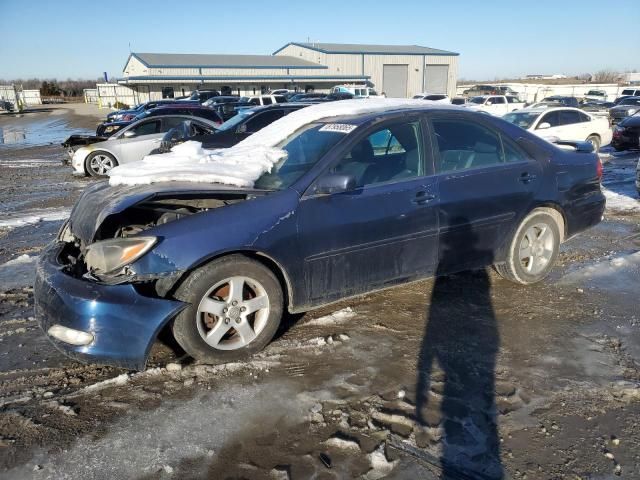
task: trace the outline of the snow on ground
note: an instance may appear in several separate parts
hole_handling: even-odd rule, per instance
[[[608,189],[603,185],[602,190],[606,198],[606,209],[610,211],[619,212],[636,212],[640,211],[640,201],[637,197],[637,193],[631,184],[628,188],[624,188],[622,193],[618,193]]]
[[[0,160],[0,167],[5,168],[31,168],[57,165],[59,164],[48,160],[42,159],[13,159],[11,160]]]
[[[301,421],[314,402],[296,394],[287,383],[267,381],[256,385],[244,386],[229,382],[217,391],[204,390],[191,400],[175,402],[165,402],[151,410],[131,412],[99,439],[82,438],[68,449],[52,454],[43,449],[27,464],[3,473],[5,480],[32,478],[52,480],[91,478],[95,480],[134,478],[173,478],[171,474],[186,459],[193,459],[201,464],[203,469],[197,477],[206,477],[206,468],[227,446],[232,445],[245,434],[258,436],[282,430]]]
[[[565,284],[586,284],[604,290],[614,291],[621,294],[629,293],[637,296],[638,282],[638,278],[640,278],[640,252],[635,252],[630,254],[621,255],[581,267],[569,273],[562,278],[560,283]]]
[[[313,319],[305,323],[306,326],[322,326],[339,324],[347,321],[357,315],[356,314],[351,307],[348,307],[337,311],[329,315]]]
[[[25,254],[15,258],[3,264],[0,264],[0,288],[3,290],[7,290],[24,286],[33,285],[35,274],[35,266],[36,256],[30,256]]]
[[[421,100],[381,98],[377,99],[336,101],[310,106],[291,113],[259,131],[231,148],[215,150],[202,150],[200,142],[186,142],[173,148],[170,153],[145,157],[142,161],[119,166],[110,171],[110,185],[137,185],[173,180],[210,183],[215,182],[244,187],[251,186],[264,173],[269,171],[275,163],[286,156],[286,152],[274,147],[305,125],[326,118],[388,110],[403,107],[409,108],[425,107],[426,103]]]
[[[1,219],[0,220],[0,228],[12,228],[35,224],[44,221],[57,221],[66,219],[70,216],[71,208],[56,208],[22,212],[16,215],[8,215]]]

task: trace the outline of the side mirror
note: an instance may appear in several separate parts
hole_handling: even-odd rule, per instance
[[[136,136],[135,132],[132,130],[128,130],[124,132],[123,135],[124,138],[132,138]]]
[[[353,175],[335,174],[328,174],[320,178],[316,183],[314,189],[314,194],[324,195],[343,192],[355,189],[356,185],[355,177]]]
[[[543,122],[539,124],[536,129],[546,129],[551,128],[551,127],[550,123],[546,122]]]

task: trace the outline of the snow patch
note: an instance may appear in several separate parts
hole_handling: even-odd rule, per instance
[[[5,290],[32,285],[33,285],[35,277],[35,264],[37,257],[24,254],[0,265],[0,289]]]
[[[270,171],[272,166],[278,161],[286,157],[287,153],[283,150],[271,147],[259,146],[211,150],[203,149],[200,142],[189,141],[172,148],[171,152],[165,154],[145,156],[142,161],[125,164],[114,168],[110,173],[110,185],[138,185],[166,181],[186,181],[206,183],[219,183],[233,185],[241,187],[251,187],[256,179],[265,173]]]
[[[60,209],[54,209],[40,210],[28,212],[24,212],[18,216],[8,216],[1,220],[0,221],[0,228],[13,228],[36,224],[45,221],[58,221],[67,219],[71,213],[71,209],[67,208]]]
[[[252,187],[255,181],[264,173],[269,172],[275,163],[286,156],[286,152],[276,147],[289,136],[307,124],[326,118],[375,112],[401,108],[424,108],[426,104],[423,100],[381,98],[377,99],[336,101],[306,107],[291,113],[257,132],[231,148],[212,150],[202,149],[201,143],[190,141],[172,148],[170,153],[148,156],[141,161],[118,166],[110,171],[109,185],[139,185],[165,181],[182,181],[206,183],[220,183],[244,187]]]
[[[384,452],[384,445],[382,445],[368,455],[371,466],[371,470],[363,477],[367,480],[375,480],[383,478],[389,474],[394,468],[399,461],[388,461]]]
[[[360,448],[357,442],[348,439],[344,439],[339,437],[331,437],[323,443],[329,447],[334,447],[343,450],[347,450],[360,451]]]
[[[561,283],[566,284],[582,284],[586,281],[594,286],[621,294],[626,293],[637,294],[637,279],[640,274],[640,252],[635,252],[630,254],[608,259],[589,265],[580,268],[567,274],[561,279]]]
[[[49,161],[42,159],[15,159],[13,160],[0,160],[0,167],[7,168],[34,168],[48,166],[52,166],[55,164],[51,161]],[[57,163],[54,165],[58,165]]]
[[[615,212],[636,212],[640,211],[640,201],[636,198],[633,197],[637,195],[635,188],[629,188],[628,195],[615,192],[603,186],[602,190],[606,198],[606,209]]]
[[[350,306],[333,313],[329,315],[313,319],[305,323],[306,326],[322,326],[333,325],[343,323],[357,315]]]
[[[128,383],[131,377],[125,373],[116,377],[93,384],[86,387],[81,391],[86,392],[95,392],[109,387],[116,386],[122,386]]]

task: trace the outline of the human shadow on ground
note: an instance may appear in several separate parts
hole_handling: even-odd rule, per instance
[[[434,445],[439,441],[442,478],[476,478],[499,479],[504,477],[500,458],[500,444],[497,429],[495,397],[495,366],[500,340],[491,298],[491,286],[488,273],[485,269],[445,276],[459,266],[480,258],[489,265],[493,257],[492,253],[478,248],[478,235],[469,227],[457,227],[442,236],[438,274],[434,284],[426,315],[426,326],[417,365],[416,400],[416,419],[431,436]],[[466,219],[454,219],[453,225],[466,225]]]

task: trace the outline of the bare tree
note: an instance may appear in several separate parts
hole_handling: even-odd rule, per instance
[[[616,83],[618,76],[617,72],[610,70],[600,70],[594,74],[593,81],[595,83]]]

